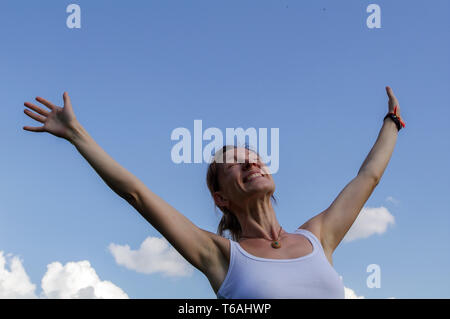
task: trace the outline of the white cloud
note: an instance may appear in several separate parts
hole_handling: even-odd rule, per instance
[[[345,287],[344,286],[345,292],[345,299],[365,299],[365,297],[363,296],[356,296],[358,295],[354,292],[355,291],[349,288]]]
[[[32,284],[22,264],[22,261],[16,256],[9,254],[5,257],[3,251],[0,251],[0,299],[29,299],[36,298],[35,292],[36,286]],[[6,269],[8,265],[10,270]]]
[[[120,288],[109,281],[101,281],[94,268],[92,268],[88,260],[76,262],[69,262],[64,266],[58,262],[54,262],[48,265],[46,273],[42,279],[41,285],[43,290],[41,296],[42,298],[61,299],[127,299],[128,295]]]
[[[400,201],[396,199],[391,196],[388,196],[386,199],[387,202],[392,202],[392,203],[397,205],[397,203],[398,205]]]
[[[349,230],[342,241],[349,242],[358,239],[362,238],[366,238],[374,234],[383,234],[387,229],[389,225],[394,225],[395,221],[394,216],[384,207],[377,208],[363,208],[354,223]]]
[[[98,276],[88,261],[82,261],[78,262],[70,262],[63,266],[60,262],[55,262],[47,265],[47,271],[42,280],[42,292],[40,298],[49,298],[54,299],[61,298],[70,298],[91,299],[106,298],[111,299],[128,298],[128,295],[121,289],[109,281],[102,281]],[[18,257],[11,254],[4,256],[3,251],[0,251],[0,299],[33,299],[38,297],[35,293],[36,285],[32,283],[23,266],[21,261]]]
[[[193,267],[172,247],[169,244],[165,238],[147,237],[138,250],[131,250],[128,245],[117,245],[113,243],[109,244],[109,249],[115,259],[116,263],[132,270],[142,273],[148,274],[160,272],[165,276],[190,276],[193,272]]]

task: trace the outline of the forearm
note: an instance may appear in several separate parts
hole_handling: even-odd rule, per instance
[[[77,122],[71,128],[68,140],[76,147],[79,152],[88,162],[91,166],[111,189],[120,196],[129,202],[134,199],[134,192],[140,182],[138,178],[119,164],[101,148],[82,126],[82,125]]]
[[[358,173],[358,175],[361,173],[367,173],[373,176],[378,180],[380,180],[385,170],[392,155],[397,139],[398,135],[398,131],[396,125],[390,118],[386,118],[381,129],[377,139],[375,143],[362,165]]]

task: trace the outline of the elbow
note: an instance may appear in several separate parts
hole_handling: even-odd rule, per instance
[[[134,207],[136,207],[139,200],[139,198],[137,192],[127,192],[123,194],[120,196],[128,202],[128,203]]]
[[[374,181],[376,187],[379,183],[381,179],[381,175],[379,178],[378,176],[374,178]]]
[[[373,173],[365,172],[360,172],[358,175],[362,174],[363,175],[367,178],[370,179],[374,186],[377,186],[381,179],[381,175]]]

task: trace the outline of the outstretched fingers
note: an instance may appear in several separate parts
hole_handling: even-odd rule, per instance
[[[50,102],[45,99],[40,97],[36,97],[36,100],[42,104],[48,107],[49,109],[54,110],[56,108],[57,108],[54,104]]]
[[[35,113],[34,113],[27,109],[26,110],[25,108],[24,113],[33,119],[39,122],[44,123],[45,123],[46,117],[44,117]]]
[[[33,119],[39,122],[44,123],[45,123],[46,119],[49,114],[49,112],[29,102],[25,102],[24,105],[25,106],[36,112],[36,113],[33,112],[28,109],[24,109],[24,113]],[[38,127],[24,126],[23,129],[28,131],[37,132],[45,132],[45,130],[44,126],[40,127]]]
[[[23,129],[28,131],[37,132],[45,132],[45,130],[43,126],[41,127],[36,127],[24,126]]]
[[[24,105],[29,108],[42,115],[46,117],[49,115],[49,112],[31,103],[27,102],[25,102]]]

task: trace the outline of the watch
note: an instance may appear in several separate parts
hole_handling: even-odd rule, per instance
[[[396,125],[396,126],[399,132],[401,130],[402,126],[398,117],[393,113],[389,113],[384,117],[383,122],[387,117],[388,119],[388,117],[392,119]]]

